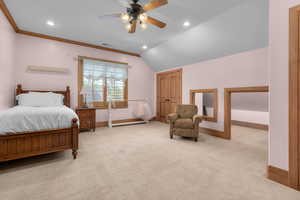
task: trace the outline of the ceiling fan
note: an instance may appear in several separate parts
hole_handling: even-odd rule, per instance
[[[141,24],[140,25],[142,29],[146,29],[147,27],[147,23],[153,24],[154,25],[160,28],[164,28],[166,25],[166,23],[160,21],[149,16],[148,16],[146,12],[168,4],[168,0],[152,0],[148,3],[143,6],[139,4],[139,0],[130,0],[130,3],[126,0],[118,0],[123,6],[127,8],[125,13],[116,14],[101,16],[99,17],[100,19],[110,17],[114,17],[121,18],[125,23],[126,21],[126,27],[129,33],[135,33],[137,24]]]

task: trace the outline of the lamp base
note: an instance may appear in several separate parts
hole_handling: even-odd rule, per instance
[[[87,104],[86,103],[82,105],[82,108],[89,108]]]

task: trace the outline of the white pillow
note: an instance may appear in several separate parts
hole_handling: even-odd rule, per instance
[[[26,93],[18,95],[17,97],[18,105],[23,106],[42,107],[61,106],[65,105],[63,103],[64,96],[63,95],[50,92],[43,93],[41,92],[29,92],[31,93]]]
[[[64,105],[64,95],[56,93],[50,92],[28,92],[31,94],[37,95],[43,98],[52,98],[53,102],[55,102],[55,104],[60,105]]]

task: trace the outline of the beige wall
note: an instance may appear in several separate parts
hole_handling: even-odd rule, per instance
[[[0,84],[0,110],[5,109],[13,105],[14,101],[15,73],[14,65],[15,59],[15,39],[16,35],[13,29],[0,9]]]
[[[47,89],[51,90],[55,89],[59,90],[63,89],[67,86],[71,86],[71,103],[72,107],[77,107],[77,68],[78,64],[77,59],[79,55],[124,62],[128,63],[130,67],[128,76],[129,94],[129,99],[147,99],[149,102],[152,109],[153,107],[153,87],[154,73],[152,69],[144,63],[142,59],[138,57],[121,54],[90,48],[43,39],[21,35],[17,35],[17,48],[16,67],[17,71],[16,76],[17,83],[23,84],[24,88],[35,89]],[[66,74],[37,73],[27,72],[26,70],[28,65],[48,66],[57,67],[65,67],[69,69],[70,73]],[[113,120],[134,118],[132,112],[135,103],[130,103],[129,108],[116,110],[113,113]],[[104,121],[108,119],[107,110],[97,110],[97,121]]]
[[[270,19],[269,30],[269,64],[270,86],[270,118],[269,151],[269,164],[276,167],[288,170],[288,51],[289,7],[291,7],[300,4],[300,0],[270,0],[269,21]]]
[[[267,61],[268,49],[265,48],[255,50],[241,53],[221,58],[189,65],[183,67],[183,103],[189,103],[189,89],[201,89],[218,88],[218,100],[219,106],[218,119],[218,123],[204,122],[200,126],[222,130],[224,125],[224,88],[237,87],[257,86],[268,85],[268,68]]]
[[[257,86],[268,85],[268,48],[262,48],[229,56],[185,66],[182,66],[183,70],[182,78],[183,90],[183,103],[189,103],[189,89],[201,89],[218,88],[218,100],[219,106],[218,119],[218,123],[208,122],[202,122],[200,126],[216,129],[223,131],[224,121],[224,88],[231,87],[236,87]],[[155,89],[156,87],[156,81],[155,83]]]

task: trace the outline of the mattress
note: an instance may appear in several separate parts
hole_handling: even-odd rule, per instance
[[[70,128],[72,124],[72,119],[74,118],[79,119],[75,112],[71,109],[65,106],[51,107],[38,107],[18,106],[0,112],[0,135],[10,134],[24,132],[31,132],[45,130],[64,128]]]

